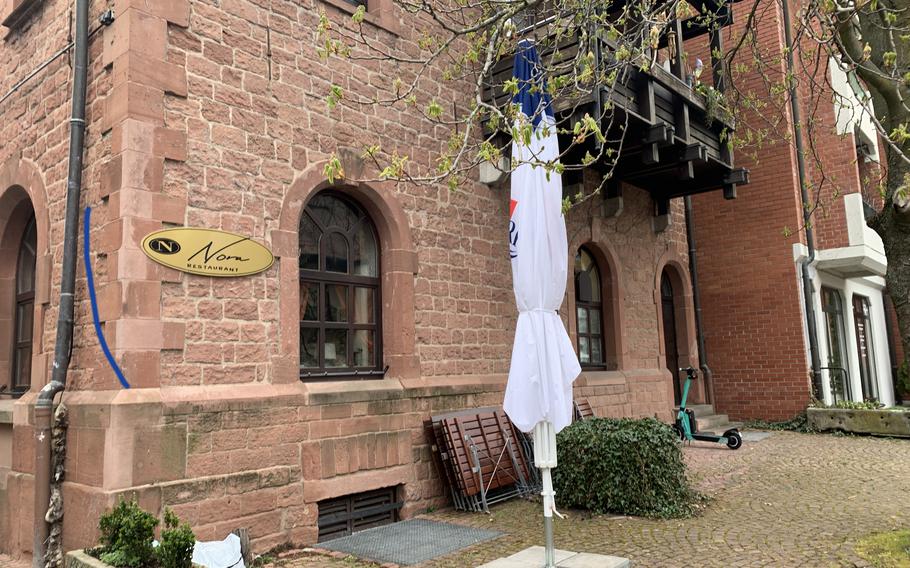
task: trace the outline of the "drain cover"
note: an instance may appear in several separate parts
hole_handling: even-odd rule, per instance
[[[503,533],[423,519],[413,519],[380,527],[364,530],[351,535],[319,543],[321,548],[350,554],[362,558],[383,562],[390,562],[402,565],[412,565],[450,553],[496,537]]]

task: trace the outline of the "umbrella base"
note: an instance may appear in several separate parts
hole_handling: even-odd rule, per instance
[[[557,568],[631,568],[631,561],[625,558],[587,553],[577,553],[556,549],[555,554]],[[543,567],[545,562],[545,548],[541,546],[533,546],[513,555],[484,564],[477,568],[536,568]]]

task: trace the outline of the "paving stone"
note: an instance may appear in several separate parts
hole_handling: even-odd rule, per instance
[[[629,568],[631,565],[629,560],[625,558],[588,553],[580,553],[571,557],[564,561],[558,563],[558,568]]]
[[[753,431],[742,432],[742,437],[744,442],[757,442],[766,439],[771,436],[771,432]]]
[[[578,553],[557,549],[554,554],[556,562],[558,568],[629,568],[630,564],[628,559],[589,553]],[[526,568],[543,567],[545,562],[545,549],[541,546],[532,546],[520,552],[505,558],[501,558],[483,565],[477,568]]]
[[[537,545],[529,547],[517,553],[511,555],[506,558],[511,561],[524,562],[524,566],[533,566],[537,564],[543,565],[545,556],[545,547]],[[574,552],[560,549],[556,549],[554,554],[556,562],[559,563],[577,554]]]

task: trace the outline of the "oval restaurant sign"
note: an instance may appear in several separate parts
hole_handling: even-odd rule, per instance
[[[195,228],[174,228],[158,231],[147,235],[142,242],[142,249],[152,260],[174,269],[193,274],[222,277],[234,277],[256,274],[269,268],[275,262],[272,253],[264,246],[244,236],[219,230]]]

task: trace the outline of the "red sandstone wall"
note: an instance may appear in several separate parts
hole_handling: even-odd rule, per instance
[[[123,392],[99,353],[81,283],[68,405],[72,408],[65,496],[68,506],[87,514],[65,517],[65,545],[70,548],[91,544],[96,535],[92,520],[118,496],[134,492],[153,511],[170,504],[191,521],[201,538],[215,538],[237,526],[250,526],[259,550],[286,541],[313,542],[318,499],[404,482],[409,513],[444,501],[422,424],[433,412],[500,404],[515,315],[505,242],[507,189],[470,183],[457,193],[437,186],[378,185],[371,206],[389,215],[388,241],[404,247],[384,253],[390,295],[383,320],[394,339],[391,378],[383,382],[301,385],[296,377],[296,351],[289,330],[295,328],[296,242],[293,213],[321,179],[321,163],[332,151],[358,147],[368,134],[426,166],[445,135],[437,126],[387,111],[326,110],[324,97],[331,82],[368,93],[392,73],[382,66],[318,61],[312,35],[317,11],[290,1],[274,1],[271,12],[244,0],[147,3],[125,0],[118,4],[117,23],[94,40],[85,204],[94,206],[92,238],[101,314],[109,344],[135,389]],[[674,202],[671,228],[659,235],[651,230],[651,199],[639,189],[625,189],[625,211],[618,219],[602,219],[597,211],[575,210],[568,219],[573,248],[586,243],[610,253],[618,307],[620,370],[592,374],[577,382],[579,396],[589,397],[599,415],[669,417],[673,391],[663,364],[659,300],[654,288],[665,265],[680,276],[680,315],[691,314],[681,202]],[[273,247],[279,259],[270,271],[244,280],[218,280],[187,276],[150,263],[137,247],[142,236],[165,225],[206,226],[249,234]],[[1,125],[15,142],[0,150],[30,156],[45,182],[52,219],[49,242],[59,244],[65,167],[67,95],[45,92],[58,106],[42,104],[42,87]],[[3,517],[18,524],[0,535],[4,550],[30,550],[32,448],[27,397],[17,406],[15,460]],[[30,58],[65,37],[67,2],[47,2],[23,44],[4,44],[22,69]],[[406,49],[412,28],[366,28],[378,38]],[[690,316],[681,327],[681,355],[694,363],[694,330]],[[435,83],[422,86],[421,97],[451,97]],[[45,348],[50,350],[55,311],[47,310]],[[327,3],[324,7],[341,26],[347,19]],[[272,45],[271,79],[265,55],[267,34]],[[40,115],[46,108],[53,116],[54,128]],[[40,27],[41,49],[32,44]],[[570,308],[563,310],[574,333]]]
[[[0,309],[0,339],[4,345],[0,359],[0,385],[7,384],[10,374],[7,346],[11,343],[11,304],[7,297],[14,268],[19,236],[4,235],[5,230],[23,219],[10,219],[19,198],[9,187],[19,186],[24,189],[35,211],[38,233],[37,286],[31,383],[36,390],[47,382],[56,328],[59,275],[66,187],[71,85],[67,55],[52,63],[0,105],[0,236],[0,263],[3,267],[0,288],[3,294]],[[13,29],[0,27],[0,93],[5,94],[17,83],[67,43],[70,29],[71,3],[60,1],[35,1],[36,8],[30,16]],[[12,472],[0,485],[5,487],[0,493],[0,551],[30,551],[32,544],[32,475],[34,457],[27,405],[34,397],[27,395],[17,404],[13,414],[14,427]],[[101,108],[99,101],[111,87],[110,76],[102,70],[100,55],[103,48],[102,36],[97,34],[90,44],[90,58],[88,99],[85,186],[90,187],[100,160],[108,151],[108,146],[100,137]],[[90,2],[92,18],[108,6],[102,2]],[[5,18],[13,3],[0,4],[0,19]],[[82,334],[85,320],[81,318],[77,324],[78,333]]]

